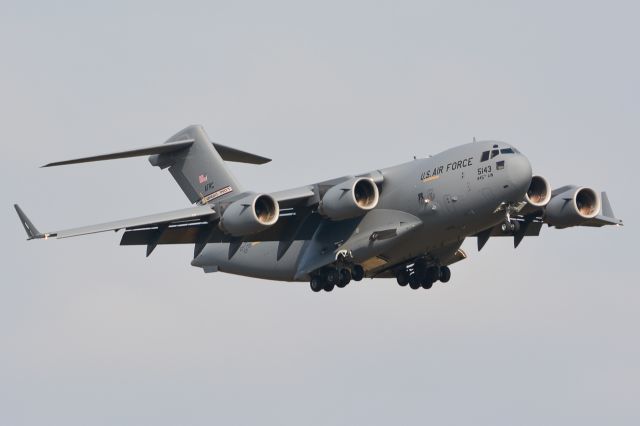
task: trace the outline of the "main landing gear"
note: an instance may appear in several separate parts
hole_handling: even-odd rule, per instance
[[[449,281],[451,277],[451,270],[446,266],[440,266],[434,265],[428,266],[424,261],[417,261],[412,268],[404,267],[396,271],[396,279],[399,285],[403,287],[409,285],[410,288],[415,290],[421,287],[425,289],[430,289],[435,282],[439,281],[445,283]]]
[[[316,292],[324,291],[331,292],[335,287],[342,288],[346,287],[351,281],[360,281],[364,278],[365,272],[361,265],[354,265],[351,267],[343,267],[339,268],[333,267],[326,267],[320,270],[311,277],[310,286],[313,291]]]

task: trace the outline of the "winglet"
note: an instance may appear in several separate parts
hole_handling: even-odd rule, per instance
[[[615,218],[615,215],[613,211],[607,195],[606,192],[602,192],[601,195],[601,214],[609,218]]]
[[[39,232],[35,226],[17,204],[14,204],[14,207],[25,230],[28,236],[28,240],[40,238],[45,238],[45,235]]]
[[[616,218],[608,198],[606,192],[601,192],[601,209],[599,214],[595,217],[591,219],[584,223],[585,226],[589,226],[600,227],[608,225],[612,225],[623,226],[623,220]]]

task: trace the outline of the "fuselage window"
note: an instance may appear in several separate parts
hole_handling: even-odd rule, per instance
[[[481,162],[487,161],[489,158],[489,151],[485,151],[484,153],[483,151],[481,158]]]
[[[505,148],[507,149],[501,149],[500,152],[502,154],[514,154],[514,150],[510,148]]]
[[[497,157],[495,156],[499,155],[499,153],[500,151],[496,149],[491,151],[491,158]]]

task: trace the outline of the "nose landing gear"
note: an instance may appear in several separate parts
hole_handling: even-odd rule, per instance
[[[511,204],[503,203],[496,209],[495,213],[502,211],[504,212],[505,216],[503,223],[501,225],[501,231],[507,234],[514,233],[514,234],[520,231],[520,222],[516,220],[511,218],[511,214],[516,214],[520,212],[524,205],[523,203]]]
[[[516,220],[510,219],[512,220],[506,220],[506,221],[502,223],[501,228],[502,232],[505,233],[517,233],[520,229],[520,222]]]

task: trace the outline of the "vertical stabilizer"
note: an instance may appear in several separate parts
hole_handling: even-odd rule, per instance
[[[242,191],[241,187],[228,170],[224,161],[208,137],[202,126],[198,125],[192,125],[177,133],[164,143],[173,143],[193,140],[192,144],[185,148],[177,151],[152,155],[148,158],[151,164],[163,169],[168,167],[170,172],[187,197],[193,203],[205,204]]]

